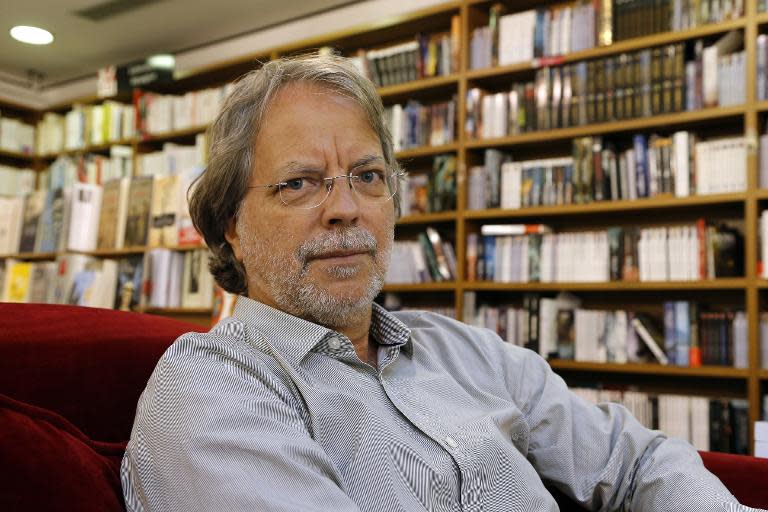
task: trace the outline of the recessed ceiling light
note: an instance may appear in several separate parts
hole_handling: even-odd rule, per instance
[[[147,64],[154,68],[165,69],[170,69],[172,70],[175,66],[175,57],[170,54],[158,54],[150,56],[147,60]]]
[[[48,31],[37,27],[19,25],[21,26],[14,26],[10,31],[10,35],[15,39],[21,42],[36,45],[46,45],[51,43],[54,39],[53,35]]]

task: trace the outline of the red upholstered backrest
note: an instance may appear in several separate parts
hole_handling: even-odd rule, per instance
[[[718,476],[723,483],[742,504],[758,508],[768,508],[768,459],[712,452],[700,452],[703,461],[708,470]]]
[[[116,512],[124,510],[119,470],[126,443],[112,443],[96,442],[89,439],[73,425],[56,413],[11,399],[0,394],[0,503],[0,511],[30,511],[75,510],[82,512]]]
[[[157,361],[169,345],[181,334],[192,331],[207,331],[204,327],[157,316],[75,306],[1,303],[0,308],[0,394],[59,413],[93,439],[104,441],[123,441],[129,437],[134,417],[136,404]]]

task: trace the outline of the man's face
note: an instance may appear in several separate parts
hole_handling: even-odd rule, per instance
[[[346,179],[338,179],[326,201],[316,208],[300,209],[284,205],[276,188],[254,188],[247,194],[235,223],[228,229],[227,236],[237,258],[243,262],[247,274],[248,294],[251,298],[299,317],[331,327],[340,328],[353,323],[368,310],[381,288],[389,261],[394,231],[394,201],[373,201],[354,193]],[[380,141],[370,126],[363,110],[354,101],[312,84],[296,83],[284,87],[272,101],[265,115],[263,127],[254,144],[254,160],[250,186],[284,182],[296,177],[316,174],[321,178],[347,174],[360,162],[369,162],[362,169],[385,171]]]

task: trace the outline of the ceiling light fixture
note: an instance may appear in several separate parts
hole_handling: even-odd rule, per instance
[[[157,55],[150,56],[147,60],[147,64],[154,68],[163,69],[174,69],[175,65],[175,57],[170,54],[155,54]]]
[[[17,40],[24,43],[36,45],[46,45],[51,43],[54,39],[53,35],[48,31],[37,27],[20,25],[18,26],[14,26],[10,31],[10,35]]]

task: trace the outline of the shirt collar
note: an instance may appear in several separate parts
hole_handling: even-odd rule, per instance
[[[323,326],[297,317],[244,296],[239,296],[234,309],[233,316],[247,327],[252,336],[266,338],[269,344],[295,365],[299,365],[307,355],[320,343],[338,334],[337,332]],[[411,355],[410,329],[382,307],[373,303],[370,334],[380,345],[400,346],[406,354]]]
[[[372,312],[372,322],[370,334],[380,345],[399,346],[404,353],[409,356],[412,354],[412,349],[411,332],[409,328],[393,315],[384,308],[378,304],[374,302]]]

